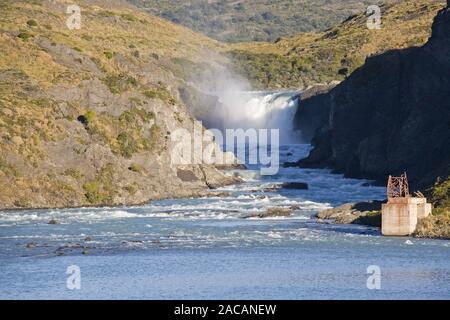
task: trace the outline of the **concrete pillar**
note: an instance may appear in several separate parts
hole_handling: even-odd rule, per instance
[[[432,204],[428,203],[427,202],[426,198],[417,198],[422,200],[418,203],[417,214],[417,219],[419,220],[427,217],[431,214],[432,210]]]
[[[405,198],[395,198],[389,199],[388,203],[382,205],[382,234],[389,236],[404,236],[412,234],[416,229],[418,218],[418,204],[422,201],[417,198],[403,197]]]
[[[406,197],[400,198],[390,198],[387,203],[382,205],[382,234],[389,236],[405,236],[414,233],[419,220],[428,217],[432,211],[432,205],[428,203],[426,198]]]

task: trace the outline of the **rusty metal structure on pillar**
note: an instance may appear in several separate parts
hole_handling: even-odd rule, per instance
[[[408,197],[410,196],[409,191],[409,186],[407,177],[406,173],[405,173],[398,177],[389,176],[387,188],[387,193],[388,199],[397,198]]]

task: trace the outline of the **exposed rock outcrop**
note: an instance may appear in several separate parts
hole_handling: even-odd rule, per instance
[[[304,142],[311,142],[318,129],[325,123],[328,121],[330,110],[329,96],[325,95],[339,83],[333,83],[326,85],[319,85],[309,88],[302,92],[300,101],[299,102],[299,106],[294,119],[295,130],[301,130],[301,136]]]
[[[350,77],[328,93],[314,98],[324,104],[321,108],[329,109],[328,120],[318,131],[313,139],[314,149],[308,158],[300,161],[299,165],[305,167],[330,167],[350,177],[361,177],[384,181],[389,174],[397,174],[407,171],[413,186],[421,188],[429,186],[440,176],[447,177],[450,172],[450,20],[450,9],[446,8],[440,11],[434,21],[432,35],[426,46],[392,51],[376,56],[368,58],[364,66],[354,72]]]
[[[329,219],[334,221],[339,224],[360,224],[373,226],[377,227],[381,227],[381,213],[382,201],[369,201],[371,202],[350,203],[344,204],[335,208],[322,211],[317,214],[317,218],[322,219]]]

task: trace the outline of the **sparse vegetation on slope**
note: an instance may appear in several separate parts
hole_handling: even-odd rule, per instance
[[[68,4],[62,0],[50,1],[37,0],[33,1],[0,1],[0,151],[0,208],[31,207],[60,207],[90,205],[110,205],[140,203],[155,198],[196,194],[207,188],[203,176],[185,188],[170,164],[170,133],[183,125],[189,130],[193,119],[178,98],[178,91],[187,76],[178,71],[175,61],[182,60],[189,64],[221,62],[220,55],[211,55],[204,59],[204,53],[222,46],[215,41],[184,28],[150,15],[120,1],[77,1],[82,13],[82,25],[80,30],[70,30],[66,25]],[[229,180],[217,172],[217,182]]]
[[[365,14],[360,14],[349,17],[346,21],[324,32],[316,33],[304,33],[288,38],[283,38],[274,43],[246,43],[233,45],[230,51],[237,72],[250,80],[256,88],[302,88],[319,83],[328,83],[334,80],[343,80],[356,69],[363,65],[366,57],[393,49],[397,49],[423,45],[431,35],[431,24],[436,13],[445,6],[445,1],[431,0],[407,0],[396,4],[387,6],[382,8],[382,30],[368,30],[367,25],[367,18]]]
[[[300,32],[322,31],[342,21],[351,14],[364,11],[368,5],[377,3],[379,1],[359,0],[263,0],[196,0],[190,1],[168,0],[127,0],[150,12],[221,41],[230,42],[253,41],[273,41],[280,37],[291,35]]]

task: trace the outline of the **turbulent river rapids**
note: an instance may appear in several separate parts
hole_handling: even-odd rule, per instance
[[[226,173],[239,175],[245,180],[243,184],[222,188],[226,196],[156,201],[143,206],[117,208],[93,208],[0,212],[0,298],[77,299],[287,299],[429,298],[450,299],[450,241],[382,237],[378,229],[364,226],[335,224],[317,221],[314,216],[317,212],[343,203],[384,198],[386,189],[372,186],[363,180],[347,179],[328,170],[281,168],[275,176],[261,176],[258,165],[250,165],[248,170],[235,170]],[[311,149],[310,144],[292,144],[300,140],[301,132],[294,132],[292,123],[299,99],[298,93],[281,92],[277,93],[249,93],[245,105],[223,117],[225,128],[281,128],[280,163],[292,162],[307,156]],[[296,207],[292,217],[266,218],[245,218],[270,207]],[[67,290],[67,267],[77,265],[81,271],[81,290]],[[381,269],[381,290],[369,290],[367,286],[367,268],[374,265]],[[274,184],[299,181],[309,184],[309,190],[273,189]],[[61,224],[50,226],[46,223],[55,218]],[[31,243],[35,246],[31,251],[26,245]],[[65,255],[57,256],[62,249]]]

